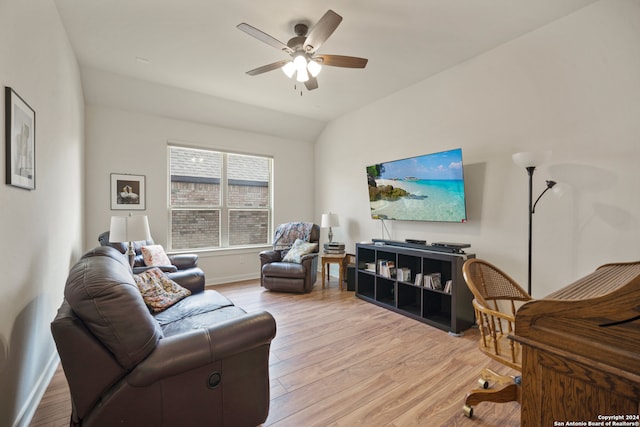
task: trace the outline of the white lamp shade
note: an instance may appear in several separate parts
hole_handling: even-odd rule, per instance
[[[282,67],[282,69],[285,75],[287,75],[287,77],[292,78],[294,73],[296,72],[296,67],[292,61],[287,63]]]
[[[301,54],[294,57],[293,62],[298,72],[302,72],[300,71],[306,70],[307,65],[307,61],[304,55]]]
[[[339,226],[339,222],[338,215],[334,213],[330,213],[326,214],[322,214],[321,223],[321,228],[337,227]]]
[[[127,242],[147,240],[151,239],[150,231],[147,216],[111,216],[109,242]]]
[[[535,167],[539,166],[544,163],[549,159],[551,155],[551,151],[540,151],[536,152],[521,152],[513,154],[512,157],[513,161],[519,166],[524,168],[531,167]]]
[[[310,60],[307,66],[307,68],[312,77],[317,77],[320,72],[322,68],[320,64],[314,60]]]
[[[296,80],[299,82],[305,82],[309,80],[309,76],[307,71],[305,69],[301,70],[298,70]]]

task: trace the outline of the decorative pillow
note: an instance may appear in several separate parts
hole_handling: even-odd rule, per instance
[[[147,245],[141,247],[141,251],[144,259],[144,264],[148,266],[170,266],[171,263],[162,246],[160,245]]]
[[[166,309],[191,294],[189,290],[181,286],[169,278],[158,268],[153,268],[134,276],[136,284],[141,293],[145,303],[152,313],[158,313]]]
[[[298,239],[294,243],[283,259],[283,262],[287,262],[300,263],[303,256],[317,251],[318,245],[317,243],[311,243]]]

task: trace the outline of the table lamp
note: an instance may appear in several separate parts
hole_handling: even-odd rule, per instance
[[[133,216],[130,212],[128,216],[112,216],[110,226],[109,241],[121,243],[128,242],[128,249],[126,253],[129,257],[130,264],[133,266],[136,254],[133,245],[134,241],[150,240],[151,238],[147,216]]]
[[[328,237],[330,243],[332,242],[333,236],[332,227],[339,227],[339,222],[338,215],[330,212],[326,214],[322,214],[321,223],[321,228],[329,228]]]

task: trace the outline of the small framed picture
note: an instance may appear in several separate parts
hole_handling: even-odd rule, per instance
[[[6,184],[30,190],[35,190],[35,112],[11,87],[5,87],[5,104],[6,108],[5,119],[6,161]]]
[[[139,175],[121,174],[111,173],[111,210],[146,210],[146,200],[145,175]]]

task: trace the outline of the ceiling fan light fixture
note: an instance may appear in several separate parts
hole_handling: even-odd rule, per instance
[[[305,82],[309,80],[309,75],[307,72],[306,68],[302,70],[298,70],[296,80],[299,82]]]
[[[289,55],[291,59],[281,60],[247,71],[246,75],[255,76],[280,68],[291,79],[295,77],[297,81],[303,83],[308,91],[318,89],[318,83],[316,78],[324,65],[335,67],[350,68],[365,68],[368,59],[350,56],[324,54],[318,55],[317,52],[326,41],[334,32],[342,20],[342,17],[332,10],[328,10],[310,29],[307,22],[296,23],[294,30],[296,36],[288,40],[286,44],[264,32],[246,23],[237,24],[237,28],[254,38]]]
[[[306,70],[307,64],[307,60],[303,54],[298,54],[300,55],[295,56],[293,60],[293,62],[299,74],[302,71]]]
[[[307,66],[307,68],[312,77],[317,77],[321,70],[322,70],[322,66],[316,61],[312,60],[310,60]]]
[[[296,72],[296,68],[295,64],[291,61],[287,63],[282,67],[282,70],[287,77],[292,78],[295,72]]]

